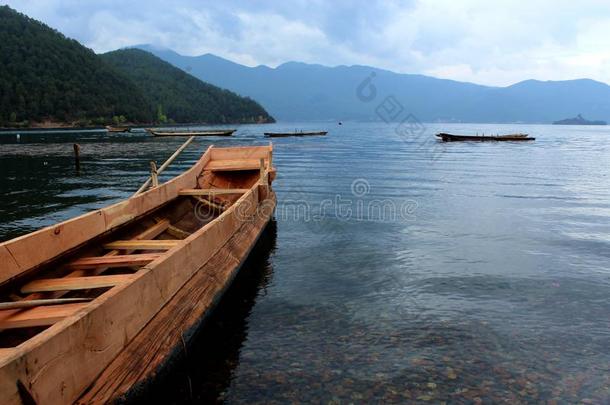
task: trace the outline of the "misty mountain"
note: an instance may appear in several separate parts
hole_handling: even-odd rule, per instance
[[[587,79],[564,81],[546,81],[528,80],[506,87],[494,87],[410,74],[400,74],[368,66],[341,66],[333,67],[293,62],[289,62],[274,68],[265,66],[247,67],[210,54],[195,57],[183,56],[169,50],[145,45],[139,47],[207,82],[255,99],[277,119],[285,121],[352,120],[375,120],[391,118],[394,114],[387,111],[402,111],[397,120],[411,113],[421,121],[470,122],[500,122],[549,123],[568,116],[574,116],[579,113],[594,119],[610,120],[610,85]],[[358,87],[373,74],[370,84],[377,90],[373,101],[358,95]],[[371,90],[370,86],[363,86],[364,90]]]

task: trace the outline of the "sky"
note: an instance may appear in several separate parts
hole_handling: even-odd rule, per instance
[[[213,1],[177,0],[0,0],[0,2],[43,22],[98,52],[104,52],[132,45],[151,44],[172,49],[181,54],[192,56],[211,53],[248,66],[264,64],[273,67],[285,62],[294,61],[327,65],[368,65],[403,73],[413,73],[489,85],[506,86],[526,79],[557,80],[588,78],[610,83],[610,0],[531,0],[526,2],[514,0],[383,0],[308,0],[217,0]]]

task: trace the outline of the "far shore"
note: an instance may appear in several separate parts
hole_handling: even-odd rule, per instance
[[[52,125],[46,123],[23,127],[0,127],[0,133],[7,132],[11,133],[18,132],[56,131],[105,131],[107,127],[116,127],[133,129],[158,128],[186,127],[203,126],[228,126],[256,124],[258,125],[267,123],[209,123],[201,122],[199,123],[166,123],[162,124],[158,123],[126,123],[118,125],[114,124],[91,126],[84,126],[72,125],[68,123],[55,123]]]

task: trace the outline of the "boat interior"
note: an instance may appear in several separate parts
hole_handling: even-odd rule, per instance
[[[217,147],[217,155],[204,160],[197,172],[195,188],[182,188],[169,198],[141,215],[109,229],[30,268],[23,269],[17,274],[0,274],[0,358],[63,319],[83,310],[93,301],[115,287],[132,281],[137,273],[145,266],[161,256],[169,254],[181,245],[181,241],[217,219],[265,176],[270,176],[269,182],[273,179],[274,173],[271,162],[271,147],[265,147],[267,157],[251,159],[246,152],[236,159],[222,149]],[[54,229],[57,234],[63,228],[59,225],[45,229],[47,233]]]

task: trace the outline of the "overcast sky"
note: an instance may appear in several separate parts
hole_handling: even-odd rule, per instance
[[[334,66],[359,64],[370,65],[404,73],[415,73],[491,85],[506,85],[527,79],[560,80],[586,77],[610,83],[610,0],[531,0],[526,2],[502,0],[432,0],[428,1],[402,0],[367,1],[327,0],[217,0],[213,1],[169,0],[0,0],[14,8],[55,28],[98,52],[103,52],[131,45],[148,43],[169,48],[186,55],[212,53],[249,66],[263,64],[275,66],[287,61],[300,61]]]

